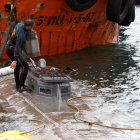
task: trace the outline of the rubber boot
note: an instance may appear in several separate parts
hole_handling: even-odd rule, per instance
[[[16,85],[16,90],[17,90],[21,87],[19,85]]]
[[[31,91],[31,89],[24,85],[25,86],[20,86],[18,90],[20,92],[27,91]]]
[[[18,91],[20,87],[20,83],[17,83],[16,81],[16,90]]]

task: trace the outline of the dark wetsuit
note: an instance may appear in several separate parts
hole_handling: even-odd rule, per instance
[[[26,52],[24,47],[25,37],[26,31],[23,23],[18,23],[15,28],[9,41],[6,48],[6,53],[9,58],[13,61],[17,61],[17,64],[14,70],[14,73],[16,85],[17,89],[19,87],[25,86],[24,85],[28,72],[29,66],[25,58],[20,52],[22,49],[25,53]],[[22,68],[21,75],[20,72],[20,68]]]

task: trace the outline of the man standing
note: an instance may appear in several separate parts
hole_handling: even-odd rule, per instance
[[[7,45],[6,49],[6,53],[8,57],[12,60],[10,67],[14,69],[14,73],[16,85],[16,89],[20,92],[27,90],[28,90],[26,86],[24,85],[28,72],[29,66],[25,58],[22,54],[21,51],[24,51],[26,54],[25,45],[24,47],[25,43],[26,34],[31,31],[34,24],[34,20],[30,19],[28,19],[23,23],[19,23],[16,25],[11,37]],[[21,74],[20,72],[20,68],[22,68]]]

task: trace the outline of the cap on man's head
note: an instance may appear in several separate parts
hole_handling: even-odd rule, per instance
[[[33,27],[34,23],[34,20],[32,19],[28,19],[24,22],[24,26],[29,27],[29,26]]]

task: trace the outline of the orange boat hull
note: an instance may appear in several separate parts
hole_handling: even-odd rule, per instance
[[[16,6],[15,14],[18,22],[24,21],[30,17],[34,19],[35,23],[34,30],[36,30],[38,37],[39,44],[41,53],[42,56],[51,55],[55,55],[63,53],[68,53],[76,50],[80,50],[84,48],[89,47],[96,45],[104,45],[110,43],[117,42],[119,33],[119,25],[116,23],[107,20],[106,15],[106,9],[108,0],[98,0],[95,5],[88,9],[82,12],[75,12],[66,4],[65,0],[30,0],[30,4],[28,0],[20,0]],[[11,5],[10,0],[6,2],[2,0],[0,7],[1,8],[0,25],[1,35],[2,37],[7,28],[7,24],[9,20],[8,16],[9,16],[10,12],[4,7],[9,5]],[[3,59],[7,59],[5,48],[2,57]],[[0,38],[0,41],[2,41],[2,38]],[[15,4],[16,0],[14,0]]]

